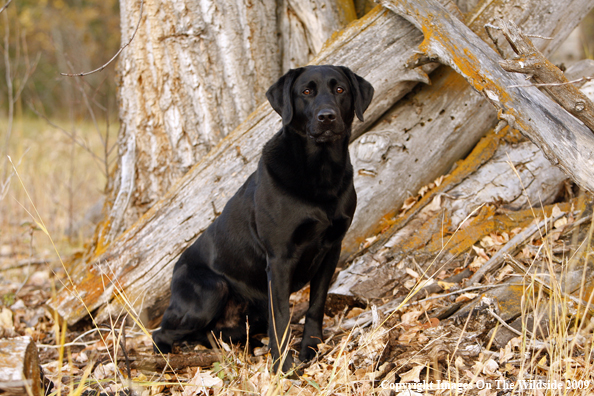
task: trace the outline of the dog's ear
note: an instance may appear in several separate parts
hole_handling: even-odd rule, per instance
[[[269,88],[266,95],[273,109],[282,117],[283,125],[287,125],[291,122],[293,115],[293,108],[291,90],[295,80],[304,70],[304,68],[298,68],[296,69],[291,69]]]
[[[360,121],[364,121],[363,114],[368,107],[373,97],[374,89],[372,85],[366,80],[353,72],[347,67],[343,66],[339,66],[349,79],[353,90],[354,98],[354,107],[356,116]]]

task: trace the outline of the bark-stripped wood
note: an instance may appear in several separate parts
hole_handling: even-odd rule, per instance
[[[558,165],[582,187],[594,192],[594,136],[588,128],[534,87],[524,88],[525,80],[518,75],[505,72],[498,63],[500,56],[469,29],[433,0],[420,0],[415,2],[407,0],[384,0],[382,4],[405,17],[425,33],[425,39],[420,48],[426,55],[436,58],[442,63],[449,65],[466,78],[475,89],[480,92],[498,109],[500,117],[520,130],[541,148],[549,159]],[[565,5],[561,11],[565,13]]]
[[[346,236],[343,248],[343,259],[355,255],[366,238],[377,234],[393,223],[399,209],[407,198],[442,174],[446,173],[456,161],[469,152],[476,143],[496,122],[496,113],[484,98],[465,82],[464,78],[451,69],[441,68],[431,75],[432,85],[421,87],[415,95],[411,95],[398,103],[369,131],[351,145],[351,158],[356,172],[355,185],[359,202],[350,232]],[[545,1],[499,2],[489,3],[480,13],[476,11],[466,14],[473,31],[483,39],[490,41],[483,24],[504,14],[508,20],[518,21],[525,31],[546,36],[555,35],[554,40],[539,40],[539,48],[545,54],[551,54],[577,24],[586,11],[594,6],[594,2],[579,0],[566,3],[559,19],[556,13],[550,14],[541,11],[559,7],[556,0]],[[512,48],[503,48],[511,56]]]
[[[213,363],[221,360],[222,358],[221,354],[217,351],[209,350],[202,350],[191,353],[177,354],[169,354],[164,356],[164,357],[158,354],[150,355],[135,355],[129,357],[131,368],[156,371],[154,370],[161,370],[166,367],[175,370],[180,370],[189,367],[210,367]]]
[[[280,48],[282,52],[282,71],[286,73],[288,69],[306,65],[320,52],[323,46],[333,33],[343,28],[356,18],[355,6],[353,0],[280,0],[278,21],[281,38]]]
[[[231,196],[255,168],[262,145],[280,128],[280,117],[265,103],[183,177],[176,184],[164,198],[157,203],[133,226],[108,246],[105,240],[99,239],[95,256],[87,268],[79,268],[75,275],[76,293],[68,286],[49,302],[71,324],[87,314],[80,297],[89,310],[101,309],[99,313],[101,318],[111,311],[109,307],[120,309],[123,300],[114,296],[116,281],[118,290],[124,290],[134,307],[148,309],[149,317],[157,316],[165,308],[173,265],[181,253],[213,220]],[[405,68],[404,64],[413,54],[422,39],[420,32],[402,18],[379,6],[364,18],[352,24],[327,45],[313,63],[346,65],[372,83],[376,89],[374,100],[366,112],[364,123],[356,122],[353,126],[354,135],[360,134],[419,81],[428,81],[425,72]],[[105,304],[113,301],[113,306]]]
[[[0,392],[3,396],[42,395],[42,387],[38,354],[35,344],[29,336],[12,338],[0,340]]]
[[[509,220],[488,218],[495,215],[492,208],[476,213],[463,229],[458,229],[466,218],[483,205],[493,203],[503,204],[508,209],[520,210],[529,208],[529,202],[535,205],[541,202],[546,204],[556,197],[567,177],[563,172],[549,163],[537,146],[528,141],[519,143],[516,137],[496,135],[492,132],[480,142],[467,159],[461,161],[451,175],[446,176],[440,185],[427,193],[423,200],[398,219],[401,226],[390,238],[384,238],[367,253],[357,258],[351,266],[341,272],[328,293],[343,296],[355,296],[365,300],[386,297],[400,280],[404,265],[411,265],[411,269],[419,271],[411,262],[415,261],[425,269],[433,263],[428,275],[432,275],[440,266],[469,249],[478,239],[499,228],[504,230],[526,225],[532,221],[532,212],[528,210],[520,216],[509,215]],[[509,161],[515,166],[520,178],[516,174]]]
[[[507,71],[531,75],[536,85],[542,88],[552,98],[566,110],[580,120],[594,132],[594,104],[575,86],[570,83],[561,70],[546,59],[516,25],[510,21],[501,21],[500,25],[504,35],[520,58],[499,61],[499,63],[503,69]]]

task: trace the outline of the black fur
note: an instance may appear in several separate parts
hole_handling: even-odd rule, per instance
[[[373,95],[373,86],[346,67],[324,66],[312,66],[291,70],[277,81],[266,93],[270,103],[283,119],[283,127],[264,147],[257,169],[228,202],[222,213],[191,247],[186,250],[175,265],[171,287],[171,299],[162,321],[161,329],[153,334],[156,346],[164,353],[170,352],[173,343],[186,339],[205,341],[211,331],[233,341],[242,340],[246,337],[245,319],[247,315],[252,333],[268,329],[275,371],[279,366],[279,359],[288,344],[290,314],[289,295],[311,282],[310,303],[306,316],[300,359],[306,361],[314,357],[318,343],[322,342],[322,324],[325,300],[330,282],[339,258],[342,240],[351,223],[356,204],[353,175],[348,149],[351,127],[355,114],[361,121]],[[281,367],[286,373],[293,366],[293,358],[289,353]]]

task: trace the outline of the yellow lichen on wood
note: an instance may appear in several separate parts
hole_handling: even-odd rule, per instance
[[[571,203],[561,203],[559,204],[545,206],[542,210],[538,209],[534,211],[530,209],[514,212],[508,212],[501,214],[496,214],[496,210],[493,206],[487,205],[483,207],[477,216],[471,220],[470,224],[452,234],[444,229],[444,235],[443,240],[448,242],[445,251],[454,256],[458,255],[469,250],[473,245],[484,237],[494,232],[506,232],[510,233],[514,228],[524,228],[534,221],[534,217],[535,211],[537,216],[545,214],[550,217],[554,206],[558,206],[561,211],[566,212],[571,210]],[[442,240],[441,235],[433,235],[433,237],[429,242],[425,248],[426,252],[434,254],[439,252],[442,248]]]
[[[384,216],[375,231],[375,235],[379,234],[383,234],[378,242],[384,241],[391,236],[398,230],[405,226],[418,212],[433,200],[436,196],[445,192],[457,185],[490,159],[491,159],[502,141],[515,142],[519,141],[522,137],[516,132],[509,133],[509,128],[505,128],[501,133],[495,134],[493,130],[480,140],[470,154],[464,159],[457,162],[454,170],[444,178],[442,184],[431,190],[418,201],[412,208],[399,215],[400,208],[396,208]],[[416,246],[415,242],[411,242],[411,246]],[[360,243],[365,242],[362,239]],[[430,236],[425,239],[429,240]]]

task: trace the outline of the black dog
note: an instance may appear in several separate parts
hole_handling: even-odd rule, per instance
[[[211,331],[233,341],[246,339],[245,318],[249,316],[250,332],[255,333],[267,327],[275,370],[288,343],[290,314],[289,296],[311,281],[310,302],[301,343],[300,360],[307,361],[315,356],[318,343],[322,342],[322,325],[325,301],[330,282],[339,258],[342,240],[350,225],[356,205],[356,195],[353,184],[353,171],[349,156],[348,147],[354,114],[361,120],[372,98],[374,90],[371,84],[345,67],[325,66],[311,66],[291,70],[277,81],[267,92],[269,103],[282,117],[283,127],[264,147],[257,169],[229,201],[218,218],[179,259],[174,268],[170,304],[164,315],[160,330],[153,335],[156,346],[164,353],[170,352],[173,343],[185,339],[205,340]],[[281,367],[286,373],[294,363],[289,353]]]

